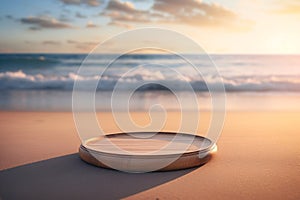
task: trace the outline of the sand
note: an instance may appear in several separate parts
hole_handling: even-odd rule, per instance
[[[71,113],[45,112],[0,112],[0,180],[0,196],[4,199],[81,199],[85,198],[100,199],[118,199],[122,198],[129,199],[300,199],[300,134],[300,112],[228,112],[223,132],[218,143],[218,151],[212,160],[202,167],[171,172],[158,172],[142,174],[129,174],[112,170],[102,169],[89,165],[80,160],[76,152],[80,143],[76,131]],[[111,123],[111,116],[106,113],[99,113],[99,118],[106,126],[105,131],[110,132],[118,131],[118,128]],[[170,130],[177,123],[169,123],[166,128]],[[135,113],[134,117],[141,119],[142,113]],[[204,131],[207,127],[203,126],[200,130]],[[208,114],[204,114],[204,118],[208,118]],[[175,119],[177,114],[173,113]]]

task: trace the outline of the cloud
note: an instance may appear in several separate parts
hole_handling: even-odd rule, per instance
[[[76,48],[83,50],[90,50],[95,47],[95,46],[99,44],[98,42],[88,41],[83,42],[81,41],[71,40],[67,40],[67,43],[73,45],[75,45]]]
[[[36,44],[32,41],[25,40],[24,43],[27,44]]]
[[[76,44],[91,45],[98,45],[98,42],[86,41],[85,42],[73,40],[67,40],[67,43],[72,44]]]
[[[86,18],[88,17],[78,12],[76,12],[75,17],[80,18]]]
[[[274,5],[278,5],[278,7],[270,11],[273,13],[278,14],[299,14],[300,16],[300,1],[296,0],[287,0],[285,1],[277,1],[279,2]]]
[[[11,15],[6,15],[6,17],[5,15],[6,19],[12,20],[16,19]]]
[[[101,3],[100,1],[96,0],[59,0],[63,3],[69,5],[79,5],[84,4],[89,6],[96,7],[100,5]]]
[[[130,2],[122,2],[118,0],[112,0],[108,3],[107,10],[122,12],[130,13],[135,12],[137,12],[137,10],[135,10],[134,5]]]
[[[67,23],[64,23],[55,19],[56,18],[44,17],[38,17],[30,16],[32,17],[22,18],[20,19],[21,23],[26,24],[33,25],[28,29],[35,30],[39,30],[43,28],[52,29],[58,29],[73,28],[73,26]]]
[[[96,28],[100,26],[95,24],[91,21],[90,21],[86,24],[86,28]]]
[[[156,0],[153,6],[153,10],[164,13],[166,16],[167,21],[179,23],[185,23],[190,25],[199,26],[219,26],[238,27],[247,21],[240,19],[238,15],[232,11],[220,5],[213,3],[207,3],[202,1],[190,0],[180,1],[182,0]]]
[[[293,6],[291,5],[289,6],[287,6],[284,8],[277,10],[277,13],[282,14],[300,14],[300,5],[295,5],[297,6],[293,5]]]
[[[130,23],[134,22],[141,23],[169,23],[189,25],[193,26],[210,27],[225,27],[231,29],[245,29],[249,28],[253,24],[248,20],[242,19],[234,12],[220,5],[213,3],[207,3],[202,1],[192,0],[155,0],[151,9],[146,10],[142,10],[136,9],[131,2],[123,2],[119,0],[111,0],[102,15],[109,17],[111,20],[110,25],[113,25],[115,23]]]
[[[110,0],[104,12],[100,13],[100,15],[106,16],[110,18],[111,20],[110,25],[123,24],[124,24],[124,22],[130,23],[134,22],[141,23],[147,23],[157,21],[157,16],[163,17],[158,13],[153,13],[147,10],[137,10],[131,2],[122,2],[119,0]]]
[[[73,40],[67,40],[67,43],[70,44],[78,44],[80,42]]]
[[[29,27],[29,30],[35,31],[42,30],[42,28],[40,27]]]
[[[112,21],[107,24],[109,25],[116,26],[128,29],[132,29],[133,27],[133,26],[129,24],[123,23],[116,21]]]
[[[45,40],[47,41],[43,41],[42,44],[47,45],[61,45],[61,42],[57,41],[49,40]]]
[[[137,13],[133,14],[124,12],[111,11],[113,12],[107,12],[103,15],[110,17],[113,22],[127,22],[131,23],[134,22],[143,23],[147,23],[151,22],[151,18],[150,20],[149,17],[148,13]]]

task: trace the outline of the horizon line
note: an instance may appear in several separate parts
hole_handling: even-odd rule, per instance
[[[208,53],[204,52],[208,55],[244,55],[263,56],[279,56],[277,55],[286,56],[300,56],[300,53]],[[84,55],[88,55],[89,53],[70,52],[0,52],[0,55],[15,54],[37,54],[35,55],[43,54],[47,55],[56,54],[65,54]],[[176,54],[158,53],[132,53],[128,55],[174,55]],[[93,54],[100,55],[115,55],[119,53],[114,53],[106,52],[108,53],[103,52],[105,53],[95,53]],[[200,55],[196,53],[195,53],[181,53],[184,55]],[[199,54],[201,55],[203,55],[203,54]]]

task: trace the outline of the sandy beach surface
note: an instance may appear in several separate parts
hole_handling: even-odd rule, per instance
[[[300,112],[228,112],[223,131],[218,143],[218,151],[211,161],[201,167],[184,170],[168,172],[158,172],[139,174],[132,174],[94,167],[81,161],[77,153],[80,141],[75,128],[72,113],[64,112],[7,112],[1,111],[0,116],[0,195],[2,199],[111,199],[296,199],[300,199],[300,147]],[[112,124],[111,117],[108,113],[98,113],[99,119],[106,126],[105,131],[110,132],[118,131],[117,127]],[[167,124],[166,129],[172,129],[172,126],[176,126],[176,119],[171,123]],[[140,116],[141,112],[132,114],[143,123]],[[208,114],[204,114],[204,119],[208,120]],[[173,113],[175,119],[178,114]],[[203,131],[208,127],[203,126]]]

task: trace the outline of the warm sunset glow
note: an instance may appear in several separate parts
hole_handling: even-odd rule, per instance
[[[300,3],[296,0],[281,1],[275,0],[258,1],[238,0],[231,1],[219,0],[205,0],[201,1],[191,0],[180,1],[164,0],[148,0],[144,1],[122,0],[101,1],[97,0],[86,1],[76,0],[59,0],[55,1],[47,0],[37,2],[33,0],[19,2],[4,0],[1,5],[1,27],[0,52],[7,52],[88,52],[97,44],[114,35],[127,30],[140,27],[164,27],[180,32],[189,36],[204,47],[209,53],[268,54],[298,54],[300,50],[300,30],[299,26],[300,16]],[[106,51],[114,52],[112,45]],[[31,9],[32,4],[36,7]]]

